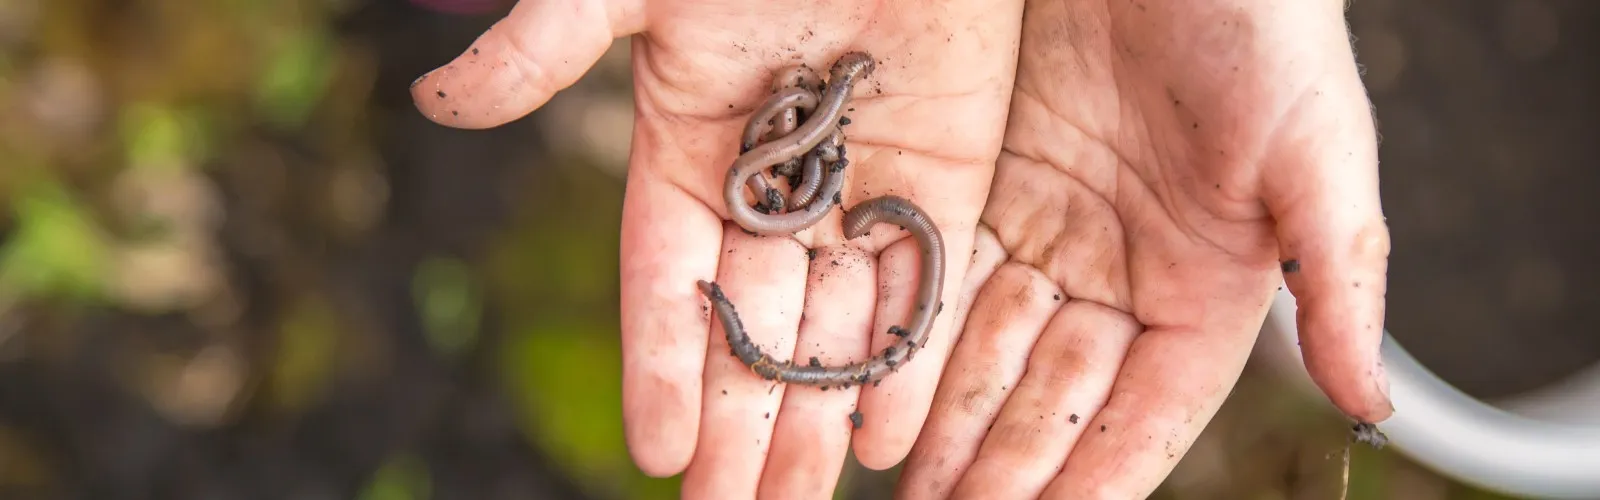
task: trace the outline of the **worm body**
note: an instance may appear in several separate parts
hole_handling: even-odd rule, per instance
[[[831,196],[818,196],[806,211],[774,215],[763,213],[748,205],[744,191],[750,177],[759,175],[762,170],[806,154],[830,135],[840,133],[838,122],[855,82],[872,72],[875,63],[865,54],[857,52],[844,55],[833,67],[827,87],[813,113],[791,133],[772,141],[757,145],[740,155],[728,171],[723,196],[732,220],[747,231],[762,235],[783,235],[798,232],[818,222],[832,203]],[[768,112],[775,116],[782,108],[803,106],[777,104],[781,95],[813,95],[802,87],[792,87],[776,94],[756,113],[758,117]],[[768,192],[756,194],[771,202],[776,192],[768,186]],[[819,203],[825,206],[812,210]]]
[[[873,62],[865,53],[848,53],[834,64],[821,101],[805,99],[809,94],[806,69],[782,69],[774,81],[774,94],[754,115],[745,130],[741,156],[733,164],[726,179],[724,197],[734,221],[747,230],[761,234],[792,234],[817,223],[840,199],[847,159],[839,117],[855,83],[873,70]],[[826,387],[875,383],[911,360],[917,350],[924,347],[935,319],[942,309],[941,297],[945,270],[945,251],[940,231],[922,209],[905,198],[889,195],[869,199],[846,211],[841,220],[846,239],[861,237],[878,224],[898,225],[909,232],[922,249],[920,282],[907,327],[893,326],[887,331],[901,339],[864,361],[838,366],[825,366],[815,357],[805,364],[777,360],[752,343],[733,305],[716,283],[702,280],[697,283],[702,294],[707,297],[724,329],[732,354],[761,378],[781,382]],[[782,207],[790,212],[779,214],[762,214],[745,205],[743,191],[746,184],[755,189],[762,168],[791,164],[800,157],[803,178],[786,204],[771,186],[755,190],[772,207]],[[789,127],[791,114],[804,122],[797,127]],[[765,135],[770,141],[759,146],[752,143]]]
[[[796,117],[799,110],[812,111],[818,103],[818,95],[806,88],[796,85],[777,86],[783,80],[776,80],[774,94],[757,109],[747,123],[741,138],[740,150],[742,155],[746,154],[757,145],[758,141],[764,137],[777,138],[790,133],[797,127]],[[770,211],[786,205],[781,194],[771,186],[767,179],[757,170],[748,177],[746,183],[758,199],[758,207],[763,211]]]
[[[802,88],[820,96],[822,92],[823,82],[819,75],[809,67],[803,64],[782,68],[776,74],[772,83],[773,93],[792,87]],[[809,109],[787,108],[780,112],[771,122],[772,126],[766,136],[766,140],[775,140],[792,133],[799,123],[805,120],[813,110]],[[775,174],[792,178],[799,174],[801,166],[801,158],[792,158],[773,168]],[[746,143],[753,144],[753,139],[747,138]],[[798,203],[799,207],[806,203]]]
[[[750,152],[762,139],[774,141],[794,132],[800,121],[815,109],[822,84],[815,72],[804,66],[791,66],[781,70],[773,83],[774,94],[755,111],[746,125],[741,138],[741,154]],[[822,142],[800,157],[791,158],[773,167],[774,173],[800,182],[791,182],[792,193],[788,200],[758,171],[745,182],[758,199],[757,211],[771,214],[780,211],[795,211],[804,209],[814,201],[824,185],[824,165],[836,161],[839,157],[837,150],[842,144],[843,134],[836,131],[825,136]]]

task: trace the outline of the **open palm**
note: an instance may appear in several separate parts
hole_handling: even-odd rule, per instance
[[[918,248],[903,230],[880,230],[851,241],[841,235],[838,210],[810,229],[793,236],[753,237],[729,222],[720,189],[751,111],[769,95],[773,71],[802,62],[823,73],[845,51],[867,51],[876,61],[875,71],[856,87],[844,133],[851,163],[842,206],[890,193],[918,203],[940,228],[948,255],[947,276],[962,278],[1000,146],[1015,66],[1022,2],[962,1],[925,4],[862,1],[700,2],[618,2],[523,2],[457,60],[419,80],[412,90],[423,111],[441,123],[466,128],[490,127],[518,118],[579,78],[617,36],[632,35],[636,116],[622,226],[622,317],[625,421],[629,446],[639,467],[656,476],[685,471],[686,498],[827,497],[853,440],[857,457],[870,467],[889,468],[907,455],[925,418],[950,347],[951,313],[941,314],[921,355],[875,386],[826,390],[764,382],[735,359],[695,286],[698,280],[716,280],[733,302],[754,342],[780,359],[817,359],[829,365],[861,360],[897,339],[887,329],[906,320],[918,278]],[[956,278],[944,286],[944,300],[954,305],[962,288]],[[858,410],[862,426],[857,429],[850,416]]]
[[[636,119],[622,230],[622,316],[626,431],[635,462],[652,476],[685,472],[685,498],[828,497],[850,445],[863,465],[881,470],[910,455],[898,493],[905,498],[1138,498],[1153,490],[1190,445],[1232,388],[1280,278],[1296,293],[1308,368],[1336,405],[1358,420],[1381,421],[1390,411],[1378,358],[1388,240],[1377,198],[1375,136],[1337,1],[1285,4],[1264,0],[1204,1],[1163,5],[1085,0],[1031,3],[966,1],[912,4],[864,1],[727,3],[613,0],[606,2],[524,2],[455,61],[413,85],[419,108],[439,123],[465,128],[493,127],[524,115],[579,78],[618,36],[633,37]],[[909,198],[925,208],[942,232],[949,257],[943,301],[956,307],[939,316],[924,353],[877,386],[828,391],[763,382],[735,359],[694,284],[701,279],[720,282],[756,343],[779,358],[858,361],[895,340],[886,331],[906,318],[917,282],[917,249],[903,231],[878,231],[851,241],[841,235],[838,211],[797,236],[752,237],[730,223],[719,192],[749,113],[768,95],[772,70],[799,62],[824,71],[840,54],[869,51],[877,68],[856,90],[845,131],[851,162],[842,205],[889,193]]]
[[[1198,2],[1147,7],[1136,2],[1071,1],[1028,3],[1018,74],[1005,142],[982,223],[993,232],[980,236],[973,274],[992,273],[977,295],[926,426],[899,485],[903,498],[1142,498],[1155,488],[1183,455],[1233,387],[1281,278],[1297,294],[1303,342],[1314,378],[1343,411],[1366,422],[1386,419],[1390,411],[1378,363],[1388,238],[1378,204],[1374,132],[1337,1],[1246,9],[1251,2]]]

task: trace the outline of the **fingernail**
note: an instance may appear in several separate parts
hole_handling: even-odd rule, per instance
[[[1391,412],[1393,408],[1392,398],[1390,394],[1390,385],[1385,366],[1381,358],[1376,364],[1374,375],[1374,381],[1380,394],[1384,397],[1385,403],[1389,405]]]
[[[419,84],[429,76],[429,74],[424,74],[416,79],[410,84],[409,88],[413,88]]]

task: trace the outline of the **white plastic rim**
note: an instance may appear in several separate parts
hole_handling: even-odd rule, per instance
[[[1600,500],[1600,364],[1565,382],[1495,406],[1476,399],[1451,386],[1415,360],[1386,331],[1381,353],[1389,379],[1395,411],[1391,418],[1378,424],[1393,446],[1417,462],[1441,474],[1484,489],[1516,496],[1557,500]],[[1285,289],[1280,289],[1265,321],[1258,351],[1301,383],[1302,388],[1320,397],[1321,393],[1307,375],[1298,346],[1295,298]]]

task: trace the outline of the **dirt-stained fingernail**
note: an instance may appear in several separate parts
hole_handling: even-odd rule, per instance
[[[414,80],[409,86],[409,88],[413,88],[425,80],[430,74],[423,74]]]

